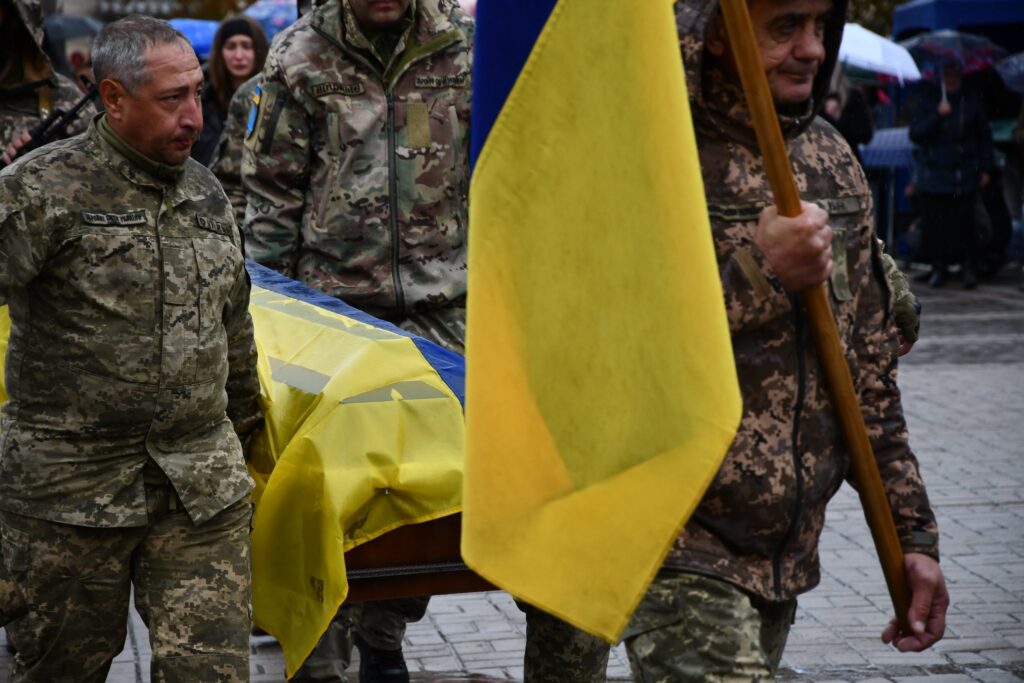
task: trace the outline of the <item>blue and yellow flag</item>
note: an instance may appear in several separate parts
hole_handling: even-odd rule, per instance
[[[671,545],[716,472],[738,425],[741,405],[687,99],[672,2],[603,0],[479,1],[477,12],[470,212],[469,322],[466,378],[467,435],[462,552],[467,563],[482,576],[519,597],[609,641],[617,639]]]
[[[348,593],[343,553],[396,527],[434,519],[460,510],[464,438],[462,403],[464,369],[462,357],[258,265],[248,264],[253,283],[250,308],[259,352],[259,369],[267,427],[250,455],[250,468],[257,483],[257,502],[252,531],[254,621],[282,642],[288,675],[292,676],[316,644]]]

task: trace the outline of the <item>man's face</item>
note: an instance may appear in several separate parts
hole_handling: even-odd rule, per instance
[[[824,29],[831,11],[831,0],[749,0],[748,7],[762,63],[776,105],[798,105],[808,100],[812,94],[814,79],[825,58]],[[736,68],[731,49],[723,29],[724,23],[719,16],[707,37],[707,47],[713,56],[720,59],[726,69],[735,74]]]
[[[815,76],[825,60],[824,29],[831,10],[831,0],[750,0],[749,9],[761,58],[775,102],[780,105],[797,105],[811,98]]]
[[[152,46],[145,55],[150,77],[149,81],[132,93],[119,87],[109,102],[105,92],[104,100],[112,126],[135,149],[155,161],[173,166],[182,163],[189,157],[192,146],[202,130],[203,123],[200,99],[203,86],[202,70],[193,51],[184,41]]]
[[[412,0],[349,0],[351,8],[360,26],[372,30],[386,30],[398,24],[404,16],[410,5]]]

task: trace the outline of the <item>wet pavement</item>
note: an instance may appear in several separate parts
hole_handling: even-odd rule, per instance
[[[821,546],[823,573],[821,585],[802,598],[779,678],[784,681],[882,683],[995,683],[1024,682],[1024,294],[1018,290],[1019,269],[969,292],[954,281],[935,291],[919,283],[913,286],[924,306],[921,340],[901,364],[900,379],[913,447],[919,458],[940,523],[942,563],[952,598],[946,637],[929,652],[904,655],[881,643],[879,636],[892,610],[857,497],[845,486],[831,504]],[[404,649],[415,682],[521,680],[525,629],[524,618],[507,594],[495,592],[434,597],[425,620],[409,626]],[[116,660],[107,683],[149,682],[147,633],[136,615],[132,616],[125,650]],[[283,657],[272,637],[252,638],[252,681],[283,681]],[[610,681],[632,681],[622,646],[613,650],[608,672]],[[0,648],[0,680],[7,680],[11,660]]]

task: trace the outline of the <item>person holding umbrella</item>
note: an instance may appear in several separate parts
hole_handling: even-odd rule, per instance
[[[991,132],[980,98],[973,92],[963,88],[962,68],[959,60],[952,59],[941,64],[940,88],[928,84],[918,101],[909,130],[910,140],[915,143],[915,189],[920,199],[924,252],[931,265],[928,282],[931,287],[941,287],[947,279],[947,267],[958,260],[963,266],[963,287],[971,289],[977,286],[978,237],[974,213],[978,192],[988,184],[994,164]]]

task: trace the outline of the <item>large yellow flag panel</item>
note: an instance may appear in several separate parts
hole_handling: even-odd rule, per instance
[[[343,552],[401,525],[426,521],[458,511],[461,501],[464,424],[461,403],[414,344],[413,340],[268,290],[254,289],[251,309],[259,345],[261,385],[268,422],[266,438],[257,443],[249,462],[257,484],[257,505],[252,535],[254,615],[256,622],[282,642],[288,675],[294,674],[328,626],[348,592]]]
[[[467,457],[465,473],[463,555],[472,568],[498,586],[590,632],[614,642],[717,469],[739,423],[740,399],[693,135],[671,2],[558,1],[486,141],[471,182],[470,296],[467,365]]]

